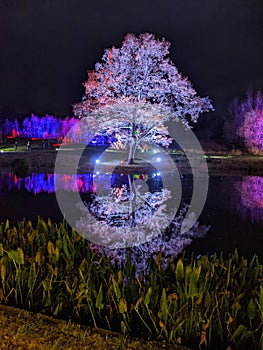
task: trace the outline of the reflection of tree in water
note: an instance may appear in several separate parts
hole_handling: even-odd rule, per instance
[[[120,266],[125,263],[129,252],[131,255],[131,261],[136,265],[137,275],[141,275],[147,272],[147,262],[151,256],[154,260],[161,249],[162,251],[164,268],[168,261],[169,256],[174,257],[180,253],[186,245],[190,244],[195,237],[204,237],[209,228],[205,226],[201,226],[197,223],[186,233],[181,233],[181,226],[188,208],[187,205],[183,205],[176,214],[176,210],[171,212],[166,204],[170,197],[170,192],[166,189],[161,188],[157,191],[143,191],[140,184],[136,184],[133,177],[128,176],[128,183],[112,187],[108,195],[99,196],[93,195],[86,204],[85,208],[82,207],[83,214],[77,223],[76,227],[78,232],[82,232],[91,243],[91,248],[95,250],[99,253],[104,253],[113,263],[117,262]],[[195,221],[194,214],[187,219]],[[92,214],[87,216],[87,213]]]
[[[110,259],[113,264],[117,263],[120,267],[124,265],[130,253],[131,261],[136,267],[136,273],[137,277],[148,273],[148,263],[150,258],[156,259],[159,252],[162,251],[163,261],[162,259],[163,268],[167,268],[168,264],[169,258],[173,258],[180,254],[186,246],[192,243],[195,238],[203,238],[206,234],[209,228],[206,226],[202,226],[197,222],[188,232],[181,234],[180,228],[186,213],[186,208],[183,208],[167,230],[143,244],[125,249],[119,248],[108,248],[92,243],[89,246],[98,253],[103,253]]]
[[[95,196],[91,203],[87,205],[90,213],[98,220],[105,220],[105,223],[114,226],[127,226],[131,227],[147,223],[152,215],[158,211],[161,211],[165,209],[165,204],[163,204],[169,197],[170,191],[164,190],[153,193],[148,192],[142,195],[138,193],[135,194],[125,186],[119,188],[115,187],[112,191],[110,195],[101,197],[99,199]]]
[[[252,222],[259,221],[257,222],[263,221],[263,178],[258,176],[244,176],[241,181],[236,182],[235,187],[238,192],[241,200],[235,201],[237,210],[241,212],[243,217],[248,217]]]

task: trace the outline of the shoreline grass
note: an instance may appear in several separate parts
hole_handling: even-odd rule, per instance
[[[174,260],[170,259],[168,266],[164,271],[162,263],[162,251],[156,259],[150,258],[148,262],[149,274],[137,277],[129,253],[126,261],[122,266],[114,265],[103,255],[99,255],[89,246],[89,242],[79,235],[64,222],[59,225],[39,218],[36,226],[25,220],[12,227],[8,220],[0,225],[0,300],[2,304],[10,305],[56,317],[84,323],[90,327],[102,328],[132,336],[139,336],[144,339],[163,341],[173,344],[203,349],[243,349],[258,350],[263,349],[263,266],[256,255],[249,261],[235,251],[226,258],[217,255],[186,259],[183,255]]]

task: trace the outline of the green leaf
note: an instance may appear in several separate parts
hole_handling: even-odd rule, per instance
[[[139,308],[139,306],[143,301],[143,297],[140,297],[137,301],[134,307],[134,308],[137,312]]]
[[[7,232],[7,231],[10,227],[9,221],[7,218],[5,225],[5,230],[4,228],[5,232]]]
[[[3,249],[3,245],[4,244],[0,243],[0,257],[2,257],[4,253]]]
[[[189,297],[190,280],[191,277],[193,273],[192,268],[190,265],[186,265],[185,270],[184,287],[184,292],[187,297]]]
[[[152,291],[152,287],[150,287],[149,286],[148,291],[144,299],[144,303],[148,309],[148,307],[151,297]]]
[[[55,249],[53,243],[50,241],[48,241],[47,246],[47,250],[49,255],[52,256],[54,253]]]
[[[124,321],[121,321],[121,329],[124,335],[128,333],[128,329]]]
[[[24,264],[25,263],[24,258],[24,253],[22,249],[22,248],[19,247],[17,250],[18,254],[19,264]]]
[[[67,242],[67,240],[65,236],[64,235],[62,240],[63,244],[63,249],[66,256],[68,258],[70,254],[69,253]]]
[[[54,311],[53,312],[53,316],[58,316],[58,315],[62,308],[62,303],[61,303],[57,304],[57,305]]]
[[[232,337],[233,340],[235,341],[243,335],[247,328],[247,327],[241,324],[240,324],[234,333]]]
[[[103,296],[102,285],[101,283],[100,287],[96,300],[95,304],[96,308],[100,309],[99,310],[103,309],[104,306],[103,301]]]
[[[121,314],[126,313],[127,313],[127,305],[126,300],[122,297],[121,299],[120,297],[119,306],[118,304],[119,311]]]
[[[177,263],[176,270],[175,269],[176,278],[177,282],[181,281],[184,277],[184,267],[183,263],[181,259],[179,259]]]
[[[115,294],[118,299],[121,297],[121,292],[119,288],[118,284],[115,279],[114,276],[112,276],[112,280],[114,288]]]
[[[161,300],[161,305],[162,317],[165,322],[167,321],[168,317],[168,306],[167,301],[165,288],[163,288]]]
[[[24,264],[24,256],[23,252],[21,248],[18,248],[18,250],[12,250],[8,252],[8,255],[11,260],[13,260],[14,263],[19,264]]]

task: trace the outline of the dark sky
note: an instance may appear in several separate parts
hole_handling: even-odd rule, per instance
[[[262,52],[263,44],[263,0],[253,0],[115,0],[87,1],[81,0],[0,0],[0,103],[2,110],[12,115],[29,115],[33,112],[39,116],[48,113],[58,116],[72,115],[72,105],[80,100],[84,92],[82,83],[86,78],[86,71],[94,68],[94,64],[99,61],[104,49],[113,46],[119,46],[126,33],[131,32],[138,34],[142,32],[151,32],[160,37],[166,37],[172,44],[171,57],[184,75],[188,76],[200,96],[211,96],[217,111],[214,118],[221,118],[225,113],[228,104],[235,96],[244,97],[248,88],[256,90],[263,88],[263,57]]]

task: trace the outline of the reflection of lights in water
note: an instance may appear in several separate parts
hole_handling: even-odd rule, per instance
[[[54,193],[54,183],[56,180],[56,185],[59,190],[66,191],[90,192],[93,193],[99,189],[95,187],[92,179],[96,177],[96,185],[100,189],[105,190],[110,192],[112,188],[121,188],[125,185],[128,189],[129,183],[128,176],[123,174],[101,174],[98,170],[95,175],[91,173],[72,175],[74,174],[55,174],[33,173],[29,176],[23,178],[17,177],[17,175],[12,173],[0,175],[1,185],[7,187],[8,191],[15,190],[21,191],[23,189],[29,192],[33,192],[35,195],[43,192],[48,193]],[[143,180],[146,182],[152,179],[146,174],[133,174],[133,180]],[[150,186],[151,188],[156,190],[161,187],[161,183],[157,178]]]
[[[241,197],[241,201],[244,206],[248,208],[262,208],[263,210],[263,179],[262,177],[254,176],[246,176],[248,177],[243,177],[242,181],[235,184],[237,185],[235,186],[240,193]]]
[[[121,186],[123,187],[114,187],[112,190],[112,194],[115,195],[116,198],[121,201],[125,201],[129,200],[130,196],[128,189],[126,185]]]
[[[158,171],[157,173],[153,173],[152,177],[159,177],[161,175]]]
[[[235,182],[235,187],[238,192],[240,196],[240,201],[237,201],[235,201],[235,205],[240,212],[244,215],[248,215],[252,221],[263,221],[263,177],[255,176],[246,176],[242,178],[242,181]],[[238,205],[240,202],[241,205]]]
[[[147,174],[134,174],[133,177],[135,180],[140,179],[145,181],[149,179],[147,178],[149,178]]]
[[[132,262],[136,265],[136,275],[146,274],[148,268],[147,261],[151,256],[155,259],[161,247],[163,252],[164,257],[163,261],[164,267],[170,256],[175,256],[181,252],[186,245],[190,244],[195,237],[203,237],[207,231],[207,227],[201,227],[197,224],[187,233],[181,234],[179,224],[183,219],[185,211],[177,215],[171,232],[167,234],[167,232],[142,245],[130,249]],[[8,190],[20,190],[24,189],[32,193],[37,194],[43,192],[50,193],[54,193],[54,181],[57,181],[60,190],[71,191],[76,191],[94,193],[93,180],[93,174],[79,174],[76,176],[69,174],[33,174],[29,177],[23,178],[19,178],[13,174],[0,174],[1,186],[8,185]],[[151,219],[153,213],[159,210],[162,215],[162,206],[169,193],[161,193],[162,183],[160,177],[155,177],[145,174],[134,174],[133,179],[136,183],[138,179],[149,183],[149,187],[153,192],[147,194],[146,198],[151,207],[145,203],[136,208],[135,217],[132,217],[132,213],[122,213],[115,215],[115,205],[125,205],[126,203],[122,201],[113,203],[111,207],[107,206],[108,212],[104,211],[105,219],[108,225],[130,225],[133,220],[142,221]],[[108,186],[108,192],[112,197],[112,191],[117,193],[117,199],[122,197],[126,190],[125,183],[126,180],[125,175],[109,174],[98,174],[99,181],[98,186]],[[105,253],[111,260],[120,264],[124,264],[129,250],[123,249],[105,249]],[[93,208],[103,216],[103,210],[106,206],[101,205]],[[103,247],[97,247],[98,251]],[[117,187],[116,181],[120,182]]]
[[[133,227],[133,235],[137,225],[141,225],[146,220],[152,220],[152,212],[146,207],[142,207],[136,211],[136,216],[131,222],[131,217],[128,213],[115,214],[114,207],[100,205],[93,208],[85,209],[100,215],[100,218],[104,218],[105,224],[105,236],[103,236],[106,242],[113,240],[116,246],[112,248],[108,248],[106,243],[98,245],[94,243],[90,243],[90,248],[99,253],[104,254],[111,260],[113,264],[118,263],[120,268],[124,266],[130,253],[131,262],[136,266],[136,277],[148,275],[149,267],[149,258],[156,260],[158,254],[162,249],[162,267],[166,268],[170,259],[175,257],[182,252],[186,245],[190,245],[195,238],[200,238],[205,236],[209,228],[208,226],[201,226],[197,221],[191,229],[186,232],[182,233],[180,228],[185,216],[187,209],[187,205],[179,211],[174,219],[170,224],[169,228],[152,237],[145,243],[127,249],[119,248],[117,243],[123,243],[119,236],[117,241],[115,237],[108,234],[110,228],[106,225],[112,226]],[[101,230],[101,226],[97,226],[97,222],[91,224],[90,219],[86,223],[84,211],[81,221],[77,222],[77,228],[86,230],[88,226],[92,231],[93,235],[97,236],[97,230]],[[151,194],[148,199],[153,205],[157,205],[155,209],[159,210],[157,206],[166,201],[166,196],[161,192]],[[93,241],[91,236],[87,235],[87,239]],[[154,222],[158,228],[158,220]],[[139,226],[137,231],[140,232]],[[160,213],[163,211],[160,208]]]
[[[1,183],[2,185],[6,184],[8,191],[15,190],[22,191],[20,190],[24,189],[29,192],[33,192],[35,195],[41,193],[54,193],[54,182],[56,181],[57,186],[59,190],[69,191],[90,192],[94,192],[92,174],[80,174],[76,175],[68,174],[55,174],[33,173],[29,176],[22,178],[17,177],[15,174],[10,173],[8,174],[1,174]]]
[[[103,193],[99,187],[95,192],[95,197],[89,201],[84,201],[87,208],[93,216],[100,220],[105,220],[114,226],[124,224],[128,226],[143,219],[153,214],[162,204],[166,196],[166,201],[170,196],[167,190],[162,192],[163,186],[161,177],[154,174],[141,174],[137,173],[132,175],[112,173],[108,179],[111,187],[109,191],[104,191]],[[95,186],[100,187],[100,182],[96,181]]]

